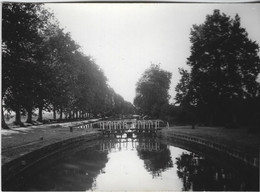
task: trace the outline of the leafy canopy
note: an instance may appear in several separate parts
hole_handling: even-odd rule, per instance
[[[137,83],[136,90],[136,96],[134,100],[134,103],[137,108],[139,108],[140,112],[144,114],[149,115],[152,117],[159,117],[162,111],[163,106],[168,104],[168,101],[170,97],[168,93],[169,88],[170,86],[171,78],[172,74],[171,73],[161,69],[159,65],[154,65],[152,64],[149,69],[146,70],[142,75],[142,76]]]
[[[204,111],[204,114],[211,113],[215,116],[227,116],[227,114],[235,113],[240,103],[247,99],[255,99],[259,93],[257,78],[259,74],[260,70],[259,46],[256,42],[249,39],[248,35],[245,29],[240,26],[240,18],[237,14],[234,19],[224,14],[221,14],[219,10],[214,10],[213,15],[206,15],[206,21],[200,25],[192,25],[190,40],[192,44],[191,49],[191,54],[186,63],[192,68],[190,74],[182,70],[180,72],[182,76],[181,80],[176,88],[177,94],[175,99],[178,103],[182,104],[186,103],[195,106]]]
[[[191,31],[191,36],[190,40],[192,44],[191,51],[191,55],[188,59],[188,65],[192,67],[191,76],[191,86],[192,92],[200,102],[207,104],[219,99],[223,99],[228,100],[237,98],[239,99],[253,97],[256,95],[256,90],[257,84],[256,80],[260,70],[260,63],[258,54],[259,48],[258,44],[249,39],[246,30],[240,26],[240,19],[238,15],[236,15],[234,20],[224,14],[220,14],[219,10],[214,10],[213,15],[208,15],[204,24],[198,25],[194,25]]]

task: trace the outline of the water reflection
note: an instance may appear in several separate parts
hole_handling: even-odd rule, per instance
[[[26,190],[39,191],[37,190],[46,191],[80,191],[85,190],[91,188],[94,181],[97,175],[101,173],[106,164],[108,160],[107,155],[109,153],[99,153],[96,149],[96,145],[95,147],[87,148],[81,150],[69,151],[72,153],[66,153],[61,160],[60,157],[54,164],[50,165],[44,169],[40,170],[37,174],[27,179],[27,180],[21,190]]]
[[[209,160],[190,152],[183,152],[180,157],[176,158],[177,172],[178,177],[182,179],[183,185],[183,190],[186,191],[190,190],[197,191],[201,191],[216,190],[220,191],[233,190],[257,190],[257,178],[255,178],[255,175],[250,174],[248,178],[245,180],[246,175],[242,175],[238,173],[234,172],[233,173],[227,168],[222,167],[218,167],[213,164]],[[251,182],[253,180],[256,182]]]
[[[160,176],[163,171],[170,167],[173,167],[173,163],[171,158],[171,154],[169,148],[166,144],[158,143],[155,139],[143,138],[139,139],[127,138],[125,139],[113,139],[109,140],[109,139],[103,141],[100,145],[100,150],[98,151],[102,151],[115,152],[123,150],[136,150],[139,158],[144,161],[145,167],[149,173],[150,172],[154,177]]]
[[[123,139],[108,139],[103,141],[100,145],[99,151],[102,152],[108,151],[108,161],[104,169],[102,174],[98,175],[90,190],[96,191],[122,191],[126,190],[130,191],[145,190],[181,190],[182,185],[181,180],[177,177],[176,172],[177,170],[173,168],[171,153],[168,146],[154,139],[144,138],[127,138]],[[178,148],[172,147],[176,150]]]
[[[103,151],[114,152],[124,150],[132,150],[145,151],[149,151],[158,152],[163,150],[168,147],[167,146],[166,144],[162,144],[155,140],[156,139],[146,138],[109,138],[102,140],[102,142],[100,143],[100,147],[99,151]]]
[[[109,138],[102,140],[102,142],[100,144],[99,151],[107,151],[111,153],[111,152],[115,152],[123,150],[135,150],[139,143],[137,139],[131,138]]]
[[[179,148],[161,143],[160,140],[149,138],[107,138],[91,145],[87,143],[82,146],[68,150],[51,158],[54,160],[48,163],[44,161],[38,167],[34,174],[24,174],[26,179],[18,190],[27,190],[42,191],[46,190],[57,191],[139,191],[155,191],[208,190],[258,190],[257,180],[248,179],[245,177],[241,177],[241,173],[237,172],[233,172],[229,169],[213,162],[203,157]]]
[[[150,172],[153,176],[154,177],[160,177],[162,172],[171,167],[173,167],[173,163],[171,158],[171,154],[169,149],[167,145],[166,144],[162,144],[154,141],[155,142],[148,142],[150,143],[144,142],[140,143],[137,149],[137,153],[140,159],[142,159],[144,161],[145,167],[149,173]]]

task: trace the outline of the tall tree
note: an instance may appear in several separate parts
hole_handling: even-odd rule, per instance
[[[28,3],[3,3],[2,31],[3,33],[2,39],[3,57],[3,93],[2,93],[6,107],[16,111],[16,123],[21,124],[20,115],[20,109],[25,108],[28,113],[28,121],[31,121],[32,110],[35,99],[35,88],[38,83],[38,76],[39,64],[37,61],[37,56],[43,37],[39,34],[46,26],[49,15],[47,14],[46,10],[43,9],[42,4]]]
[[[195,123],[197,114],[195,113],[199,113],[195,110],[194,104],[195,106],[194,100],[189,92],[190,92],[190,85],[191,77],[190,73],[182,68],[179,68],[179,72],[181,76],[180,82],[176,85],[175,89],[176,93],[175,100],[176,101],[175,104],[179,104],[181,106],[178,106],[179,110],[179,117],[178,121],[192,124],[192,128],[195,128]]]
[[[139,109],[142,114],[148,115],[152,117],[158,117],[161,115],[163,115],[162,106],[168,105],[168,101],[170,97],[168,93],[169,88],[170,86],[171,78],[172,74],[171,73],[161,69],[159,65],[154,65],[152,64],[149,69],[146,70],[142,75],[142,76],[137,83],[136,92],[136,96],[134,100],[134,102],[135,106]]]
[[[191,31],[191,35],[190,40],[192,44],[191,49],[191,55],[188,59],[188,65],[191,66],[191,76],[189,90],[189,98],[191,98],[196,106],[204,110],[204,114],[211,114],[209,120],[212,123],[223,123],[227,121],[226,117],[228,116],[235,125],[236,121],[236,112],[238,109],[239,103],[244,101],[247,99],[256,97],[257,91],[257,77],[260,71],[260,59],[258,55],[259,47],[257,43],[249,39],[246,30],[240,26],[240,18],[237,14],[234,19],[232,19],[224,14],[220,14],[220,10],[214,10],[213,15],[207,15],[206,20],[202,25],[194,25]]]
[[[76,51],[80,48],[72,39],[69,33],[64,33],[63,30],[58,27],[56,27],[54,32],[48,40],[47,48],[49,55],[48,64],[51,72],[51,76],[49,80],[51,87],[50,89],[52,94],[51,95],[50,101],[53,110],[54,118],[56,118],[56,112],[58,109],[61,111],[66,108],[72,110],[74,101],[73,93],[74,95],[76,88],[76,79],[78,66],[76,58]]]
[[[52,100],[53,94],[53,86],[54,88],[56,83],[53,77],[55,72],[53,70],[53,65],[55,65],[56,61],[56,56],[55,51],[51,45],[51,42],[56,34],[59,27],[58,23],[52,15],[51,13],[45,13],[49,18],[50,20],[46,26],[46,27],[40,34],[42,38],[43,36],[43,40],[40,45],[40,48],[37,53],[37,62],[39,63],[39,67],[38,72],[36,75],[38,76],[38,81],[34,88],[35,88],[35,107],[38,108],[38,117],[37,121],[43,121],[43,115],[42,117],[43,110],[47,110],[50,111],[50,105]]]
[[[190,100],[188,98],[188,94],[190,83],[190,73],[186,70],[182,68],[179,68],[179,72],[181,76],[180,82],[176,85],[175,89],[176,93],[175,100],[176,101],[175,103],[182,105],[188,105]]]

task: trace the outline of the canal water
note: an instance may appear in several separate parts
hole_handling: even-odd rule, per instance
[[[87,142],[83,145],[78,146],[64,151],[51,158],[46,159],[23,175],[18,190],[47,191],[132,191],[159,191],[218,190],[259,190],[258,179],[255,175],[241,173],[237,168],[214,161],[212,161],[204,156],[186,150],[157,139],[149,138],[107,138],[97,141]]]

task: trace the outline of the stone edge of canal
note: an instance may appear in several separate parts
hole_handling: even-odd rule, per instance
[[[186,134],[182,134],[170,132],[166,133],[162,131],[163,132],[159,132],[159,137],[168,140],[175,140],[174,144],[175,143],[179,141],[183,143],[178,147],[186,147],[187,150],[194,151],[192,145],[196,145],[205,148],[202,150],[207,151],[206,153],[214,151],[220,153],[218,154],[223,154],[231,158],[239,161],[249,167],[256,170],[259,170],[259,157],[240,151],[236,149],[233,149],[223,144],[213,142],[203,138],[198,138],[194,136],[190,136]]]
[[[2,186],[9,181],[14,177],[25,170],[29,168],[33,165],[42,160],[49,157],[50,156],[63,150],[65,150],[69,147],[73,147],[73,145],[78,145],[79,142],[83,142],[95,140],[101,138],[101,134],[96,132],[92,132],[94,133],[90,133],[83,135],[67,139],[53,143],[48,144],[50,145],[44,146],[39,148],[14,159],[4,164],[2,164]]]

